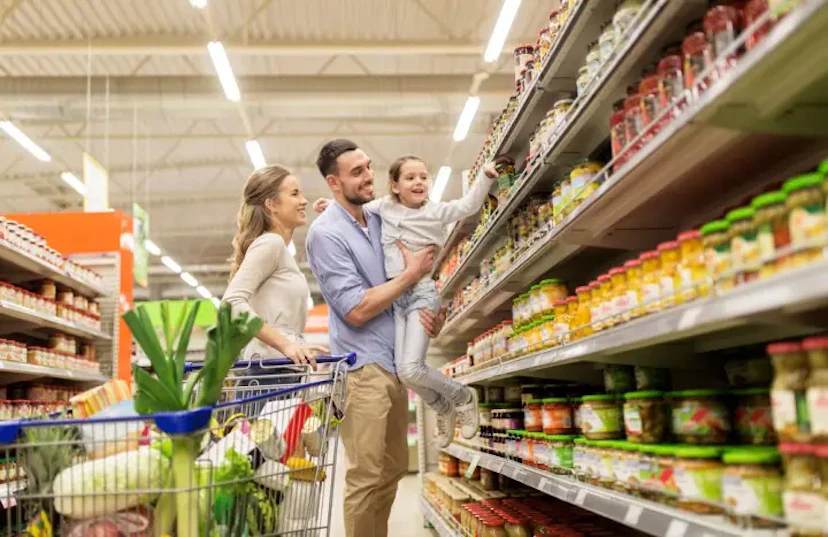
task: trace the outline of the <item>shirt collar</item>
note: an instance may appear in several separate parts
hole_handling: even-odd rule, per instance
[[[332,200],[332,204],[339,210],[341,214],[345,216],[355,227],[360,228],[362,227],[360,223],[343,207],[334,200]],[[371,220],[376,216],[369,211],[363,210],[367,225],[370,226]]]

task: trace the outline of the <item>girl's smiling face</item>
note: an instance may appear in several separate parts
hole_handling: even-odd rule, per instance
[[[391,190],[393,194],[397,195],[399,200],[404,206],[414,209],[420,208],[428,199],[429,185],[429,175],[425,163],[419,160],[412,159],[405,162],[401,166],[398,180],[391,182]]]

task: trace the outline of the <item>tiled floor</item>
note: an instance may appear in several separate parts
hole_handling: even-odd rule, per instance
[[[420,511],[420,483],[417,474],[412,474],[407,476],[401,481],[389,522],[389,537],[434,537],[438,535],[432,530],[426,529],[423,524],[423,517]],[[340,450],[337,462],[338,466],[334,486],[334,493],[331,537],[344,537],[342,505],[344,486],[345,461],[344,452],[340,446]]]

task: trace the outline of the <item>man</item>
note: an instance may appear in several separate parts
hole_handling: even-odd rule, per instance
[[[362,205],[374,199],[374,174],[369,156],[350,140],[337,139],[327,143],[320,151],[317,165],[333,193],[334,201],[312,224],[306,240],[309,263],[329,307],[331,349],[334,354],[356,352],[357,362],[347,376],[345,415],[340,431],[348,461],[344,507],[346,537],[387,537],[388,520],[399,480],[408,469],[408,392],[397,378],[394,365],[395,326],[391,307],[396,299],[430,272],[435,257],[431,247],[415,253],[403,250],[406,269],[391,281],[386,279],[381,241],[381,224],[379,216],[363,211]],[[443,316],[423,309],[420,318],[427,333],[433,338],[442,328]]]

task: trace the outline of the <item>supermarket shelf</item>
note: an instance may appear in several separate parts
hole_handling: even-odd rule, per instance
[[[25,376],[29,378],[47,378],[72,380],[82,382],[105,382],[110,379],[104,375],[99,373],[53,368],[17,362],[0,360],[0,375],[2,375],[2,380],[0,384],[16,381],[22,379],[16,377],[12,378],[11,375]]]
[[[597,251],[612,248],[640,250],[672,237],[680,230],[719,216],[726,207],[739,202],[749,188],[755,189],[801,170],[801,162],[814,162],[828,153],[823,141],[722,129],[703,122],[716,121],[715,111],[733,108],[744,91],[745,83],[752,83],[752,99],[770,99],[782,90],[775,85],[754,83],[757,78],[780,63],[789,62],[801,40],[825,39],[824,51],[828,50],[828,39],[820,31],[828,22],[828,0],[811,0],[776,26],[773,32],[709,90],[568,216],[563,223],[548,232],[475,300],[448,322],[442,341],[463,340],[494,324],[485,318],[544,274],[570,258],[587,250]],[[472,270],[470,262],[481,251],[473,249],[443,289],[447,289]],[[828,74],[828,52],[826,56],[821,73]],[[576,113],[568,125],[579,123],[582,117]],[[719,206],[709,206],[712,199],[723,200]],[[699,213],[699,207],[706,207],[706,213]]]
[[[445,451],[455,457],[473,463],[477,461],[478,465],[508,477],[544,493],[645,533],[658,537],[733,537],[751,534],[748,530],[726,523],[722,517],[703,517],[606,489],[580,482],[570,477],[556,475],[493,455],[485,454],[452,443]]]
[[[45,314],[11,303],[0,300],[0,318],[10,322],[3,323],[1,331],[7,333],[15,331],[40,330],[57,331],[82,338],[103,341],[111,340],[111,335],[72,323],[58,317]]]
[[[72,289],[92,298],[105,295],[103,290],[88,283],[71,277],[63,271],[54,267],[35,257],[20,251],[10,245],[4,240],[0,239],[0,267],[4,268],[3,275],[13,274],[20,277],[14,280],[20,281],[44,278],[53,280],[58,284]]]
[[[464,537],[462,533],[451,526],[424,497],[421,497],[421,510],[425,518],[434,528],[437,533],[440,537]]]
[[[711,336],[720,331],[747,328],[742,338],[724,339],[719,343],[722,347],[729,346],[728,342],[737,345],[817,331],[821,329],[820,320],[797,317],[804,312],[813,311],[828,305],[828,259],[759,281],[743,285],[717,297],[702,299],[661,312],[652,314],[574,342],[496,365],[458,378],[464,384],[486,382],[545,368],[583,360],[598,361],[623,352],[705,336],[705,345],[713,349],[717,343]],[[674,358],[677,354],[676,349],[671,347],[668,351]],[[707,349],[700,347],[693,350],[702,351]]]

